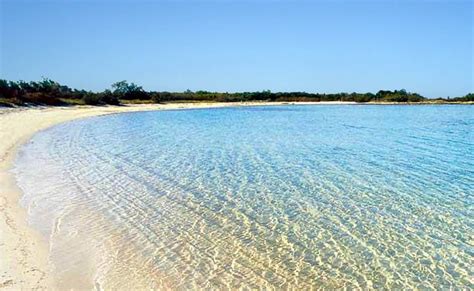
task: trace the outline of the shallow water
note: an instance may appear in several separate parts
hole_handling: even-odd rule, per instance
[[[25,194],[22,202],[28,209],[31,224],[49,238],[52,264],[56,271],[59,287],[133,288],[234,288],[238,287],[317,288],[404,288],[474,289],[474,106],[316,106],[289,106],[249,107],[133,113],[91,118],[62,124],[39,133],[21,149],[14,171]]]

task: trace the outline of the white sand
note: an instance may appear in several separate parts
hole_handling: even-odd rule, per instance
[[[48,255],[48,242],[37,232],[28,226],[26,210],[19,205],[19,200],[21,192],[16,185],[14,178],[9,171],[11,167],[19,146],[27,141],[34,133],[59,123],[75,119],[100,115],[124,112],[171,109],[222,107],[228,106],[277,105],[289,103],[273,103],[250,102],[246,103],[178,103],[154,105],[140,105],[93,107],[89,106],[33,108],[0,109],[0,289],[16,290],[21,289],[55,289],[54,276],[50,270]],[[340,102],[320,102],[318,103],[303,103],[306,104],[347,104]]]

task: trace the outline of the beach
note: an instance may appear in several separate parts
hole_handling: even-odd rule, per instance
[[[94,107],[87,106],[77,107],[26,108],[4,109],[0,114],[0,213],[1,217],[0,224],[0,253],[2,257],[0,261],[0,288],[13,289],[50,289],[55,287],[48,266],[48,248],[47,241],[34,230],[28,227],[26,210],[18,204],[21,193],[9,171],[15,158],[18,147],[29,139],[34,133],[59,123],[81,118],[100,115],[127,112],[153,110],[194,108],[203,107],[228,106],[228,104],[218,104],[200,103],[195,104],[145,105]]]
[[[233,288],[252,286],[308,288],[312,286],[373,288],[428,287],[418,281],[419,275],[435,289],[470,286],[468,266],[470,258],[463,252],[470,238],[452,232],[468,233],[468,213],[463,211],[470,200],[458,197],[455,204],[444,193],[462,197],[470,191],[469,176],[462,170],[471,168],[470,158],[454,163],[471,152],[466,144],[468,124],[458,123],[456,117],[470,115],[470,107],[446,106],[401,107],[393,106],[296,106],[292,103],[247,102],[243,103],[180,103],[94,107],[90,106],[14,108],[0,110],[0,290],[34,289],[41,290],[89,289],[192,289],[222,286]],[[320,102],[295,104],[344,105],[353,103]],[[447,129],[431,130],[433,124],[451,124]],[[425,175],[438,176],[441,182],[433,184]],[[457,271],[448,277],[432,271],[448,272],[451,268]],[[423,227],[424,234],[413,236],[413,229]],[[137,114],[112,114],[140,111],[156,111]],[[203,110],[218,107],[233,107],[223,110]],[[424,113],[425,122],[414,122]],[[393,138],[386,138],[386,130],[391,130]],[[437,206],[426,203],[437,198]],[[294,273],[294,265],[305,271]],[[452,148],[453,139],[460,147]],[[437,258],[453,258],[453,262]]]
[[[1,23],[0,84],[0,290],[460,290],[474,290],[474,91],[472,38],[473,1],[356,1],[271,1],[168,1],[5,1],[0,4]]]
[[[274,102],[270,103],[260,102],[249,102],[245,103],[182,103],[94,107],[90,106],[58,107],[6,108],[0,110],[0,245],[0,289],[55,289],[55,284],[48,265],[48,241],[37,232],[28,226],[27,219],[27,210],[21,207],[19,200],[22,194],[9,170],[12,166],[15,159],[18,148],[37,132],[60,123],[77,119],[94,116],[127,112],[133,112],[155,110],[163,110],[239,106],[274,105],[289,104]],[[346,104],[338,102],[320,102],[315,104]]]

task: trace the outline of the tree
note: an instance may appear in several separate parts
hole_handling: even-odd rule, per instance
[[[125,80],[112,84],[113,93],[119,98],[129,100],[137,99],[144,100],[149,100],[151,97],[149,93],[145,91],[144,91],[142,87],[133,83],[129,83]]]
[[[117,105],[121,104],[120,103],[120,101],[116,95],[114,94],[109,90],[105,90],[104,92],[100,93],[99,93],[101,101],[106,104]]]

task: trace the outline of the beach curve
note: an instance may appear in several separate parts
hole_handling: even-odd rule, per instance
[[[16,184],[15,179],[9,171],[13,164],[18,148],[27,141],[37,132],[60,123],[82,118],[117,113],[155,110],[218,107],[233,105],[225,103],[220,104],[212,103],[185,103],[181,104],[161,104],[93,107],[89,106],[67,107],[30,108],[3,109],[0,113],[0,236],[0,253],[3,257],[0,261],[0,289],[32,289],[47,290],[54,289],[54,281],[51,275],[48,260],[48,243],[38,232],[28,226],[27,219],[27,211],[19,203],[21,191]]]
[[[0,253],[2,257],[0,261],[0,289],[8,290],[19,289],[30,289],[47,290],[56,289],[48,260],[48,242],[35,230],[29,227],[27,220],[27,211],[19,203],[22,193],[16,184],[15,178],[10,171],[20,146],[28,141],[35,133],[60,123],[82,118],[111,114],[143,111],[224,107],[235,106],[281,105],[289,103],[277,102],[211,103],[204,102],[200,103],[182,103],[111,106],[40,107],[5,109],[0,110]],[[346,104],[346,102],[311,102],[303,104]]]

